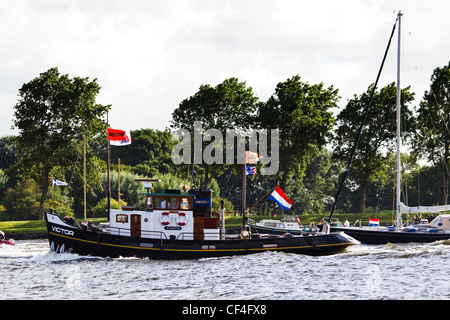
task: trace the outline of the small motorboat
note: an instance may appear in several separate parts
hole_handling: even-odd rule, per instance
[[[264,234],[295,234],[293,235],[308,234],[319,230],[311,230],[310,228],[302,226],[298,218],[293,216],[285,215],[280,220],[274,219],[264,219],[258,222],[252,219],[249,219],[249,224],[253,230],[259,233]]]

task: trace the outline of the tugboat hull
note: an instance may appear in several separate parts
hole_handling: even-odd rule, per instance
[[[349,246],[360,243],[342,232],[304,236],[293,236],[285,237],[275,236],[263,238],[212,240],[190,240],[154,239],[147,238],[115,235],[98,231],[83,230],[65,223],[58,215],[47,213],[46,218],[50,248],[57,252],[70,252],[85,255],[108,257],[147,257],[151,259],[191,259],[249,254],[267,251],[280,251],[299,254],[320,255],[334,254],[342,251]]]

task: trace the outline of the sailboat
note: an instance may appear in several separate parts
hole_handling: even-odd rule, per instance
[[[450,214],[441,214],[428,223],[422,223],[403,226],[402,219],[402,213],[434,213],[446,211],[450,211],[450,205],[436,206],[427,207],[429,206],[407,207],[401,202],[400,195],[401,188],[400,187],[400,155],[401,148],[400,125],[401,116],[400,111],[400,96],[401,92],[400,87],[400,55],[401,33],[401,20],[402,14],[400,11],[397,16],[398,28],[397,76],[397,133],[396,180],[396,220],[394,226],[381,227],[381,226],[346,227],[339,225],[330,225],[331,231],[342,231],[363,243],[370,244],[400,243],[419,242],[432,242],[450,239]],[[329,218],[330,222],[337,201],[338,195],[337,194],[335,204]],[[351,161],[350,159],[346,172],[348,171]],[[395,29],[395,24],[391,36],[391,40]]]

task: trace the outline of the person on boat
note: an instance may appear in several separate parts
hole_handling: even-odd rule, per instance
[[[0,241],[3,241],[5,239],[5,235],[3,231],[0,230]]]
[[[349,227],[350,226],[349,222],[345,217],[344,221],[344,225],[342,226],[346,227]]]
[[[87,222],[87,227],[92,231],[97,231],[97,228],[92,221],[93,220],[89,220],[88,224]]]
[[[320,231],[319,230],[315,224],[314,222],[311,222],[309,226],[309,231],[314,232]]]

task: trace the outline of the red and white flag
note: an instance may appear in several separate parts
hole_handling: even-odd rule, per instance
[[[379,226],[379,219],[369,218],[369,226]]]
[[[131,143],[131,136],[129,132],[128,131],[116,129],[108,128],[107,131],[107,135],[109,142],[110,140],[110,145],[117,146],[123,146],[130,145]]]

